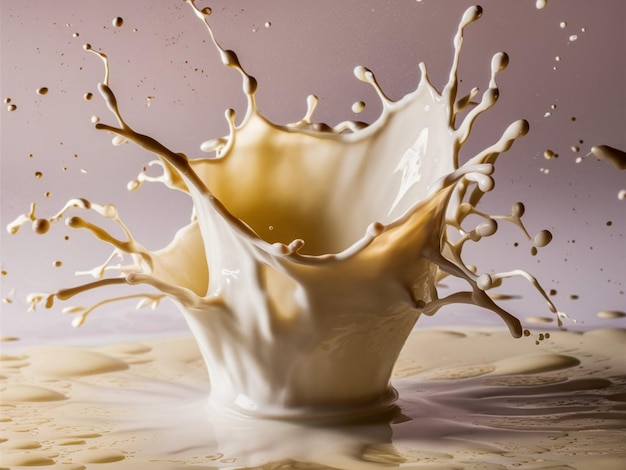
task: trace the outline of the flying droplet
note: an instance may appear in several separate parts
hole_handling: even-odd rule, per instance
[[[365,109],[366,105],[363,101],[358,101],[354,103],[353,103],[351,108],[352,112],[356,113],[360,113],[361,112]]]
[[[50,223],[47,219],[39,218],[34,221],[32,227],[33,231],[38,234],[43,234],[47,233],[50,227]]]
[[[621,311],[613,310],[604,310],[606,311],[601,311],[596,314],[598,318],[606,319],[610,319],[621,318],[626,317],[626,313]]]
[[[525,211],[525,207],[523,203],[521,202],[516,202],[512,207],[511,213],[514,217],[518,218],[522,217]]]
[[[550,243],[552,239],[552,233],[547,230],[543,230],[539,232],[538,232],[533,239],[533,242],[535,246],[539,247],[543,247]]]
[[[598,145],[593,147],[592,145],[591,152],[597,159],[610,162],[620,170],[626,170],[626,152],[606,145]]]
[[[122,17],[115,17],[112,21],[112,25],[119,28],[119,27],[123,26],[124,22],[124,21]]]
[[[544,158],[549,160],[550,159],[556,158],[559,156],[555,152],[550,149],[546,149],[544,152]]]
[[[39,95],[46,95],[48,92],[49,91],[47,87],[41,87],[37,89],[36,92]]]

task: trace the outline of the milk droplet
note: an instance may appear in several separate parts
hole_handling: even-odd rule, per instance
[[[81,35],[77,32],[76,32],[72,34],[72,37],[77,38]]]
[[[62,261],[58,261],[58,260],[53,263],[54,268],[55,267],[61,267],[62,265]]]
[[[112,144],[115,146],[119,146],[127,142],[127,139],[121,136],[117,135],[112,138]]]
[[[130,181],[127,183],[127,190],[132,192],[139,188],[139,187],[141,184],[139,180],[135,179]]]
[[[544,158],[549,160],[550,159],[556,158],[559,156],[555,152],[550,149],[546,149],[544,152]]]
[[[560,22],[560,25],[559,25],[561,29],[563,29],[567,27],[567,22],[565,21]]]
[[[40,219],[36,219],[33,223],[32,228],[34,232],[41,235],[47,233],[50,227],[50,223],[47,219],[39,218]]]
[[[88,101],[91,100],[92,100],[93,96],[93,93],[89,92],[88,92],[83,95],[83,98]]]
[[[359,113],[363,111],[365,109],[366,105],[363,101],[357,101],[352,104],[351,110],[355,113]]]
[[[525,207],[523,203],[521,202],[516,202],[512,207],[512,208],[511,212],[513,216],[518,218],[522,217],[525,211]]]
[[[7,106],[7,110],[11,112],[16,110],[17,108],[18,107],[14,104],[10,104]]]
[[[619,169],[624,171],[626,168],[626,152],[619,149],[614,148],[607,145],[599,145],[591,147],[591,152],[597,159],[607,161],[611,163]]]
[[[124,22],[124,21],[122,17],[115,17],[112,21],[112,25],[119,28],[119,27],[123,26]]]
[[[620,200],[625,200],[626,198],[626,189],[623,189],[619,191],[617,197]]]
[[[476,227],[476,233],[482,237],[487,237],[493,235],[497,230],[498,226],[496,221],[490,218],[489,220],[481,224]]]
[[[41,87],[36,90],[36,92],[37,94],[42,95],[46,95],[48,92],[49,91],[47,87]]]
[[[41,179],[43,175],[44,174],[40,171],[36,171],[34,174],[35,178],[37,179]]]
[[[490,275],[488,274],[484,274],[480,276],[479,276],[476,282],[478,287],[482,290],[486,290],[492,287],[493,283],[493,281]]]
[[[536,0],[536,1],[535,5],[537,9],[543,9],[547,4],[547,0]]]
[[[570,35],[568,39],[569,39],[570,42],[573,42],[577,40],[578,38],[578,36],[574,34],[572,35]]]
[[[549,317],[535,316],[531,316],[533,317],[527,317],[525,322],[537,324],[551,323],[555,320],[553,318]]]
[[[538,232],[533,239],[533,242],[535,246],[539,247],[543,247],[550,243],[552,239],[552,233],[547,230],[543,230],[539,232]]]
[[[4,99],[4,103],[7,104],[11,103],[12,99],[8,97]]]
[[[266,21],[268,22],[265,22],[264,26],[266,27],[264,28],[269,28],[273,25],[272,24],[270,21]]]
[[[613,319],[626,317],[626,313],[621,311],[613,310],[604,310],[606,311],[601,311],[596,314],[597,318],[608,319]]]

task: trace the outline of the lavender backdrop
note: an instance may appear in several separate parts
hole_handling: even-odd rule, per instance
[[[188,221],[190,205],[185,196],[151,184],[129,194],[125,185],[152,157],[131,144],[112,148],[109,135],[94,130],[89,117],[99,114],[106,123],[112,121],[95,88],[104,75],[101,61],[81,48],[87,42],[110,55],[112,83],[128,121],[136,128],[189,155],[199,155],[199,143],[228,132],[222,111],[230,106],[243,113],[245,103],[237,73],[222,66],[203,26],[182,1],[1,1],[1,112],[2,334],[34,340],[86,341],[136,333],[167,334],[186,330],[175,307],[167,302],[157,312],[132,310],[132,305],[114,306],[95,312],[82,330],[74,330],[58,304],[54,309],[26,313],[25,294],[76,284],[73,273],[104,261],[110,250],[87,234],[58,225],[42,238],[26,228],[13,237],[3,227],[36,201],[41,215],[53,213],[70,197],[86,197],[96,202],[117,204],[128,226],[147,247],[156,248],[168,243],[175,229]],[[551,290],[557,306],[579,322],[568,328],[590,328],[626,325],[625,319],[598,319],[597,311],[626,309],[625,200],[618,200],[618,192],[626,187],[626,173],[592,157],[576,163],[594,145],[605,144],[626,150],[626,3],[620,1],[550,0],[544,9],[536,9],[534,0],[484,0],[484,18],[467,29],[461,72],[463,92],[474,86],[486,87],[491,56],[500,49],[510,53],[511,65],[500,77],[501,100],[481,121],[468,146],[475,150],[490,144],[513,119],[528,118],[532,131],[501,159],[496,175],[497,189],[484,199],[484,208],[505,214],[518,199],[528,207],[525,219],[531,233],[548,227],[556,240],[534,257],[529,254],[530,245],[514,230],[502,229],[501,235],[482,242],[470,256],[483,270],[522,267],[531,270]],[[449,70],[454,30],[469,1],[316,1],[231,1],[198,2],[213,9],[212,24],[220,44],[237,52],[244,67],[259,80],[258,103],[262,112],[275,122],[292,122],[304,115],[306,94],[315,93],[321,98],[315,119],[332,123],[355,117],[350,109],[353,102],[364,99],[369,106],[358,118],[372,122],[381,108],[372,89],[354,78],[351,70],[359,64],[372,68],[387,94],[396,99],[415,88],[419,77],[417,62],[426,61],[432,82],[441,88]],[[501,325],[490,313],[468,307],[453,307],[418,325]],[[504,305],[521,317],[550,316],[541,299],[522,281],[509,283],[507,291],[523,296]],[[544,150],[552,149],[559,158],[545,160]],[[125,20],[120,28],[111,23],[116,16]],[[40,86],[49,88],[46,96],[35,93]],[[82,97],[88,91],[96,96],[89,102]]]

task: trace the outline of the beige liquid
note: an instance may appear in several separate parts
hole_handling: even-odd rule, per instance
[[[340,426],[307,426],[285,421],[237,418],[212,407],[207,400],[208,378],[201,352],[192,337],[119,343],[89,349],[51,346],[20,350],[14,346],[0,359],[1,400],[0,468],[45,468],[62,469],[127,468],[181,469],[190,468],[336,469],[374,469],[397,468],[422,469],[621,469],[626,459],[626,394],[625,330],[607,329],[582,333],[555,331],[539,347],[528,341],[512,341],[507,331],[417,330],[411,334],[394,369],[393,382],[400,394],[396,409],[377,419]]]
[[[109,81],[108,57],[88,44],[84,48],[104,60],[106,75],[98,89],[117,121],[117,127],[94,120],[96,127],[114,134],[113,144],[131,141],[160,157],[161,177],[149,177],[143,173],[128,186],[135,190],[145,181],[156,181],[189,194],[194,206],[191,223],[180,229],[170,245],[153,253],[133,238],[112,205],[101,205],[82,199],[70,200],[54,217],[37,218],[35,205],[7,227],[14,234],[23,223],[32,223],[34,232],[44,234],[69,211],[90,210],[120,225],[127,239],[117,239],[101,227],[74,215],[65,220],[70,227],[86,229],[116,248],[108,261],[89,272],[96,281],[50,294],[31,294],[31,303],[52,307],[54,299],[66,300],[87,290],[115,284],[148,285],[158,289],[158,294],[139,293],[103,301],[90,307],[69,307],[64,311],[76,314],[77,327],[96,307],[119,299],[138,298],[141,305],[156,305],[164,297],[172,298],[180,308],[198,342],[209,371],[212,402],[246,415],[304,418],[347,417],[387,408],[397,397],[388,380],[403,343],[421,314],[432,315],[443,305],[458,303],[478,304],[502,316],[514,337],[523,335],[519,320],[496,304],[487,292],[511,277],[524,277],[542,294],[552,312],[558,312],[534,277],[522,270],[484,274],[463,262],[462,247],[495,234],[499,221],[516,223],[532,243],[532,252],[549,243],[552,235],[544,229],[532,237],[521,222],[524,206],[516,202],[509,215],[491,215],[475,209],[482,196],[493,188],[492,174],[497,157],[529,130],[523,119],[510,124],[499,139],[461,165],[457,158],[477,118],[496,104],[499,93],[495,76],[509,64],[505,53],[493,55],[489,85],[477,103],[478,87],[459,99],[457,71],[465,27],[482,16],[480,6],[465,11],[454,39],[455,50],[448,82],[440,93],[429,81],[425,64],[420,64],[422,77],[415,91],[394,102],[384,94],[372,72],[360,66],[354,70],[357,78],[374,86],[383,104],[382,115],[371,125],[349,120],[334,127],[312,121],[317,98],[309,97],[307,114],[297,122],[283,127],[270,122],[259,113],[255,102],[256,80],[245,72],[234,52],[221,48],[208,24],[209,12],[187,2],[206,27],[225,65],[239,71],[249,108],[238,126],[232,109],[226,112],[230,135],[203,143],[201,149],[212,157],[191,159],[132,129],[122,116]],[[439,299],[435,282],[444,274],[464,279],[470,288]],[[125,253],[126,265],[111,264]]]
[[[129,266],[112,266],[113,258],[87,274],[100,278],[111,271],[122,276],[32,298],[51,303],[54,296],[61,300],[96,286],[144,281],[158,286],[163,294],[132,294],[144,305],[157,304],[165,295],[175,298],[190,321],[195,337],[113,344],[96,348],[42,347],[24,350],[14,338],[4,337],[0,359],[0,468],[155,468],[373,469],[384,468],[441,469],[620,469],[624,467],[626,363],[622,360],[626,337],[623,330],[600,330],[582,334],[560,330],[538,336],[539,346],[528,340],[513,341],[507,331],[412,330],[397,362],[395,355],[404,342],[392,339],[374,351],[395,365],[391,377],[400,397],[395,408],[384,407],[383,414],[342,426],[300,425],[290,421],[246,419],[224,412],[233,405],[206,398],[222,385],[212,374],[211,356],[205,335],[230,333],[222,324],[194,322],[193,305],[202,305],[210,292],[222,294],[232,284],[235,296],[247,287],[234,271],[208,269],[208,261],[222,252],[232,255],[228,243],[206,250],[201,211],[167,248],[155,253],[148,252],[127,233],[128,241],[115,241],[107,232],[76,217],[68,219],[70,226],[86,228],[116,246],[116,253],[131,253]],[[431,314],[444,302],[437,300],[431,263],[465,278],[475,290],[446,300],[478,303],[502,314],[515,334],[522,333],[518,321],[495,306],[486,292],[509,274],[535,280],[521,271],[488,276],[475,273],[460,259],[463,243],[491,235],[500,219],[518,224],[538,248],[550,242],[547,231],[531,236],[519,222],[525,208],[516,203],[508,216],[479,214],[474,206],[489,183],[489,174],[496,157],[525,128],[521,123],[482,156],[484,167],[464,166],[464,175],[456,169],[456,150],[445,155],[453,160],[430,165],[420,150],[452,127],[451,117],[474,97],[455,101],[452,85],[441,95],[423,79],[417,91],[397,103],[388,102],[380,121],[364,131],[355,123],[352,135],[317,128],[311,123],[313,104],[304,120],[285,128],[268,123],[256,112],[251,89],[249,117],[227,137],[205,145],[206,150],[215,149],[222,161],[189,160],[192,171],[221,201],[244,212],[230,215],[228,206],[208,209],[203,188],[196,188],[196,207],[205,209],[204,216],[244,235],[245,261],[287,269],[292,263],[310,268],[340,269],[353,274],[362,266],[371,267],[377,255],[390,264],[378,275],[393,278],[408,271],[408,281],[426,286],[432,297],[405,301],[414,317],[376,305],[371,309],[394,329],[399,321],[408,333],[419,312]],[[371,135],[410,121],[432,103],[441,105],[444,122],[434,123],[435,132],[414,132],[395,162],[367,154],[368,162],[395,172],[386,198],[390,212],[371,210],[363,220],[338,205],[336,218],[352,216],[355,244],[340,226],[332,234],[350,245],[347,250],[326,254],[317,237],[323,229],[307,227],[305,245],[290,243],[292,227],[263,219],[251,228],[245,203],[238,204],[207,174],[209,167],[223,178],[242,169],[235,162],[238,149],[256,148],[265,141],[254,134],[261,128],[267,141],[288,145],[271,163],[260,150],[254,171],[273,175],[272,181],[281,181],[275,166],[299,164],[288,160],[288,154],[302,141],[319,148],[377,142]],[[282,342],[291,347],[303,338],[294,334],[293,323],[304,312],[297,302],[288,303],[290,289],[303,288],[309,294],[322,284],[298,277],[296,285],[274,273],[265,287],[271,299],[265,318],[238,317],[250,322],[250,330],[239,331],[232,347],[268,347],[269,362],[230,363],[239,374],[279,371],[285,363],[273,362],[286,349],[271,350]],[[91,210],[122,225],[115,208],[75,199],[52,218],[37,218],[34,207],[8,228],[15,232],[22,223],[32,223],[34,231],[45,234],[68,211]],[[142,174],[128,186],[135,190],[142,182],[155,180],[192,193],[194,181],[182,181],[167,158],[186,163],[160,147],[164,176],[156,179]],[[330,335],[337,353],[371,343],[370,332],[354,328]],[[414,228],[430,217],[425,200],[447,215],[427,230],[444,234],[443,244],[428,244]],[[365,359],[346,363],[330,362],[340,379],[327,383],[326,391],[338,392],[350,367]],[[431,250],[427,263],[402,267],[403,243],[412,245],[418,257]],[[96,306],[67,308],[81,323],[94,308],[117,299],[106,299]],[[158,144],[122,125],[126,138],[153,147]],[[460,230],[464,217],[478,213],[485,223]],[[318,371],[308,368],[302,382],[309,386],[319,381]],[[285,188],[277,207],[291,208],[293,195]],[[252,388],[276,385],[281,377],[262,377]],[[266,190],[251,176],[251,201]],[[306,335],[323,334],[327,325],[311,322]],[[608,319],[622,317],[624,312],[600,312],[598,316]],[[282,400],[270,414],[285,415],[286,402]],[[436,194],[447,188],[456,198],[439,200]],[[420,179],[431,179],[431,191],[417,188]],[[549,323],[551,317],[529,317],[529,323]],[[373,82],[373,76],[359,68],[358,76]],[[113,93],[102,87],[106,99],[114,106]],[[233,351],[223,359],[233,361],[241,352]],[[489,97],[474,109],[489,107]],[[365,264],[347,264],[360,256]],[[365,193],[374,183],[363,180]],[[388,391],[388,378],[383,377],[382,388]],[[377,277],[366,288],[385,280]],[[319,242],[320,253],[309,247]],[[471,204],[460,202],[467,193]],[[305,418],[301,407],[294,416]],[[273,216],[273,206],[263,216]],[[494,80],[490,92],[497,95]]]

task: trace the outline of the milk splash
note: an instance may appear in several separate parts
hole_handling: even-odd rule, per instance
[[[464,28],[482,15],[480,6],[465,11],[454,39],[454,56],[447,84],[440,93],[429,81],[425,65],[420,63],[421,79],[415,90],[396,102],[388,99],[370,70],[357,66],[355,76],[374,87],[384,107],[380,117],[371,125],[349,120],[332,127],[312,121],[317,98],[310,95],[306,114],[300,121],[283,126],[269,122],[258,110],[255,102],[256,80],[245,72],[234,52],[221,48],[208,23],[209,9],[202,10],[187,0],[196,15],[206,26],[224,64],[240,72],[248,110],[238,126],[233,109],[226,112],[230,135],[202,143],[201,148],[210,157],[191,159],[134,130],[123,118],[110,84],[107,55],[84,46],[104,60],[106,73],[98,89],[119,124],[96,123],[97,128],[115,134],[114,143],[132,141],[160,158],[150,164],[163,168],[158,178],[142,173],[128,187],[133,190],[148,180],[188,193],[193,202],[192,219],[165,248],[151,253],[135,240],[112,205],[99,205],[83,199],[70,200],[54,217],[37,218],[35,205],[7,227],[13,233],[30,221],[40,234],[75,209],[91,210],[119,225],[127,239],[117,239],[101,227],[74,215],[65,220],[70,227],[84,228],[116,248],[106,263],[89,272],[97,280],[50,294],[31,294],[30,302],[52,307],[54,299],[65,300],[85,291],[113,284],[150,285],[158,291],[104,300],[89,307],[70,307],[64,311],[77,315],[74,325],[81,325],[90,312],[107,302],[137,297],[140,306],[155,305],[166,296],[179,306],[198,342],[209,372],[212,403],[245,415],[281,417],[348,417],[388,408],[398,395],[390,385],[391,370],[407,337],[421,313],[429,316],[448,303],[478,304],[502,316],[514,337],[523,334],[520,322],[494,302],[487,292],[507,278],[521,275],[534,285],[556,314],[556,309],[534,277],[522,270],[490,274],[478,272],[462,260],[463,245],[495,234],[500,220],[516,223],[536,247],[547,244],[552,236],[544,230],[532,238],[522,224],[523,204],[515,203],[510,215],[496,216],[477,211],[477,202],[494,187],[492,175],[496,158],[529,130],[525,120],[513,122],[496,142],[460,165],[457,158],[477,118],[496,103],[499,94],[495,76],[507,66],[508,55],[498,52],[491,61],[491,80],[479,103],[473,101],[480,91],[474,87],[467,96],[457,98],[457,72]],[[465,279],[471,289],[440,298],[435,284],[443,274]],[[482,220],[475,227],[465,228],[469,216]],[[113,265],[115,258],[129,257],[127,265]]]

